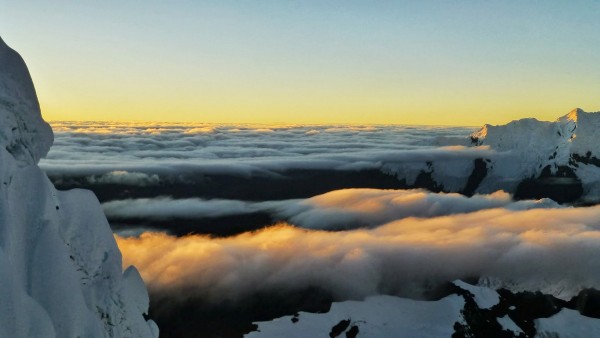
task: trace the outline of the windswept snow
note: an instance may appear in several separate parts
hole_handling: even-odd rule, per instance
[[[0,40],[0,247],[0,337],[158,337],[158,329],[152,321],[146,321],[141,314],[148,312],[148,297],[144,285],[135,268],[129,268],[123,276],[120,254],[102,209],[93,193],[83,190],[57,191],[37,165],[40,158],[45,155],[52,144],[53,136],[51,129],[42,119],[34,88],[26,66],[20,56]]]
[[[9,48],[0,37],[0,145],[13,155],[19,162],[34,164],[47,154],[53,142],[53,134],[49,125],[42,119],[39,105],[33,84],[27,68],[20,55]]]

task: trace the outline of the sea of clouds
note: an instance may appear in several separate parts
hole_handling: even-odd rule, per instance
[[[476,195],[469,197],[456,193],[432,193],[421,189],[403,190],[364,189],[346,189],[333,191],[306,199],[254,202],[235,200],[190,198],[192,199],[173,199],[169,197],[130,199],[109,201],[102,205],[108,218],[161,220],[176,219],[198,219],[249,214],[260,212],[267,213],[278,219],[300,227],[311,229],[340,230],[377,226],[392,221],[410,217],[427,218],[472,212],[485,209],[502,208],[513,210],[522,210],[536,208],[558,208],[558,204],[548,199],[533,201],[513,201],[509,194],[501,191],[487,195]]]
[[[488,209],[462,214],[425,218],[408,217],[376,227],[342,231],[308,230],[284,223],[257,231],[225,238],[195,235],[176,237],[149,231],[138,237],[116,237],[126,264],[136,265],[151,290],[183,295],[195,295],[211,301],[235,300],[256,292],[272,290],[301,290],[309,286],[317,286],[331,293],[338,299],[360,298],[381,293],[420,297],[431,286],[460,278],[477,277],[485,282],[519,291],[542,291],[568,300],[583,289],[600,287],[600,229],[600,207],[571,208],[516,210],[501,208]]]
[[[274,218],[273,226],[220,239],[207,235],[172,236],[166,233],[145,230],[130,237],[116,236],[126,266],[132,264],[137,266],[152,292],[170,294],[174,297],[192,295],[217,303],[271,290],[299,290],[314,286],[324,289],[339,299],[359,298],[374,294],[385,293],[418,297],[436,284],[461,278],[479,277],[482,283],[518,290],[542,291],[567,299],[584,288],[600,288],[600,207],[579,207],[561,206],[549,200],[514,201],[510,194],[501,191],[469,197],[451,193],[435,193],[422,190],[350,189],[336,190],[301,199],[247,201],[239,199],[193,198],[178,199],[161,193],[161,186],[190,174],[217,174],[241,177],[268,176],[276,177],[290,169],[356,170],[375,169],[392,173],[402,171],[410,162],[422,167],[428,161],[442,161],[449,172],[455,171],[466,180],[474,159],[504,156],[486,147],[469,147],[471,128],[387,126],[276,126],[65,122],[52,124],[56,135],[55,145],[40,166],[52,177],[80,177],[90,184],[116,184],[131,189],[152,187],[157,194],[148,198],[108,200],[102,206],[109,217],[168,221],[266,213]]]
[[[486,147],[466,147],[470,142],[468,136],[475,128],[443,127],[384,126],[292,126],[220,125],[192,124],[81,122],[59,122],[51,124],[56,135],[54,145],[46,158],[39,165],[51,176],[84,176],[91,182],[125,181],[131,184],[147,185],[156,183],[157,178],[177,181],[184,174],[225,174],[245,177],[258,176],[275,176],[284,171],[294,169],[353,170],[373,169],[390,170],[398,163],[417,163],[422,166],[425,161],[444,160],[456,160],[470,163],[476,158],[493,156],[494,152]]]

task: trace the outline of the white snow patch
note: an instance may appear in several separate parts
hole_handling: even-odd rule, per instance
[[[502,326],[503,330],[507,331],[511,331],[517,335],[521,333],[524,333],[521,328],[512,321],[508,315],[505,315],[505,316],[497,318],[498,323]]]
[[[21,56],[6,45],[0,37],[0,146],[6,149],[20,162],[30,164],[38,163],[40,158],[46,155],[53,142],[53,134],[49,125],[42,119],[39,105],[33,84],[27,68]]]
[[[474,295],[474,299],[480,309],[488,309],[494,306],[499,303],[500,299],[498,293],[494,290],[489,288],[471,285],[460,280],[457,280],[452,283],[467,291],[468,291]]]
[[[553,338],[557,337],[564,338],[583,338],[596,337],[600,336],[600,321],[596,319],[583,316],[578,311],[567,309],[565,308],[558,313],[551,317],[536,319],[534,322],[537,332],[536,337],[543,338]]]
[[[464,298],[453,294],[438,301],[420,301],[390,296],[379,296],[369,297],[362,301],[350,301],[333,303],[330,311],[324,314],[300,312],[297,323],[292,322],[292,316],[281,317],[272,321],[258,323],[258,331],[249,333],[245,337],[251,338],[266,337],[295,337],[299,338],[312,337],[327,337],[333,326],[344,320],[351,320],[347,331],[353,326],[357,326],[359,330],[358,337],[397,338],[401,332],[402,337],[450,337],[454,331],[453,326],[456,322],[464,323],[460,312],[464,305]],[[343,333],[338,337],[344,337]]]

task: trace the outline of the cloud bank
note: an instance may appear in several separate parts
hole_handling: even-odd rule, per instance
[[[536,201],[513,201],[510,194],[501,191],[488,195],[476,195],[468,197],[455,193],[432,193],[421,189],[405,190],[345,189],[327,193],[304,200],[278,203],[273,210],[276,216],[285,220],[292,224],[314,229],[346,229],[367,226],[371,227],[393,221],[410,217],[426,218],[471,212],[480,210],[496,208],[505,208],[513,210],[519,210],[537,208],[558,207],[556,203],[547,199]]]
[[[116,171],[112,171],[103,175],[91,176],[87,177],[87,182],[90,184],[112,184],[134,186],[154,186],[159,184],[160,180],[157,174],[151,175],[146,174],[138,172]]]
[[[468,164],[476,157],[493,156],[494,152],[484,147],[466,147],[471,128],[443,127],[375,126],[277,126],[135,123],[83,122],[57,122],[52,124],[55,134],[55,143],[47,157],[39,164],[51,176],[88,176],[94,178],[114,172],[132,172],[158,176],[162,179],[179,180],[182,175],[225,174],[245,177],[261,175],[276,175],[286,170],[301,169],[350,170],[379,169],[392,173],[398,170],[398,163],[420,162],[439,160],[457,160]]]
[[[41,168],[47,172],[53,182],[59,185],[63,183],[68,188],[93,185],[115,180],[110,173],[119,172],[156,177],[162,182],[180,184],[197,183],[207,176],[233,176],[237,178],[293,178],[300,171],[356,172],[377,171],[387,177],[394,177],[406,187],[418,186],[447,191],[490,193],[501,189],[519,195],[519,190],[529,196],[550,196],[559,201],[572,202],[578,199],[593,203],[600,199],[600,172],[595,165],[586,165],[584,160],[572,164],[564,173],[560,173],[559,166],[569,163],[570,153],[561,152],[552,154],[557,135],[546,135],[549,139],[534,143],[534,147],[518,147],[519,142],[512,140],[504,147],[493,141],[487,145],[474,146],[469,136],[473,130],[469,128],[449,127],[374,126],[292,126],[183,124],[143,123],[62,122],[53,124],[56,141],[47,158],[40,162]],[[547,191],[520,185],[526,180],[543,175],[569,175],[559,180],[543,181]],[[526,128],[509,129],[497,139],[522,139],[530,141]],[[573,191],[565,194],[560,191],[568,186]],[[556,162],[556,155],[562,159]]]
[[[556,203],[547,199],[536,201],[512,201],[510,194],[501,191],[488,195],[476,195],[468,197],[455,193],[433,193],[420,189],[406,190],[350,189],[343,189],[316,196],[311,198],[276,201],[253,202],[234,200],[213,199],[209,200],[196,198],[188,199],[173,199],[166,197],[119,200],[107,202],[102,205],[108,218],[161,220],[178,219],[199,219],[249,214],[259,212],[268,213],[275,219],[284,220],[297,226],[314,229],[324,229],[335,230],[377,226],[395,220],[411,217],[425,218],[464,213],[493,208],[506,208],[512,210],[520,210],[536,208],[559,207]]]
[[[537,209],[515,211],[501,208],[424,219],[411,217],[385,224],[376,228],[334,232],[301,229],[285,224],[228,238],[211,238],[207,236],[190,236],[179,238],[159,233],[144,233],[139,237],[117,238],[126,265],[133,264],[139,268],[149,288],[155,292],[169,292],[183,297],[192,294],[214,301],[233,300],[259,291],[276,290],[294,290],[310,286],[317,286],[331,292],[339,299],[358,298],[377,293],[417,296],[427,288],[440,282],[475,276],[484,278],[485,282],[508,287],[514,291],[537,290],[568,299],[583,288],[600,288],[600,207],[585,208]]]

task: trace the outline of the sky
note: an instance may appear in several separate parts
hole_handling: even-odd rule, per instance
[[[484,123],[498,124],[525,117],[553,120],[576,107],[589,111],[600,111],[600,1],[280,1],[184,1],[130,0],[82,1],[0,0],[0,36],[24,57],[32,74],[45,118],[49,120],[120,120],[187,121],[218,123],[387,124],[480,125]]]

